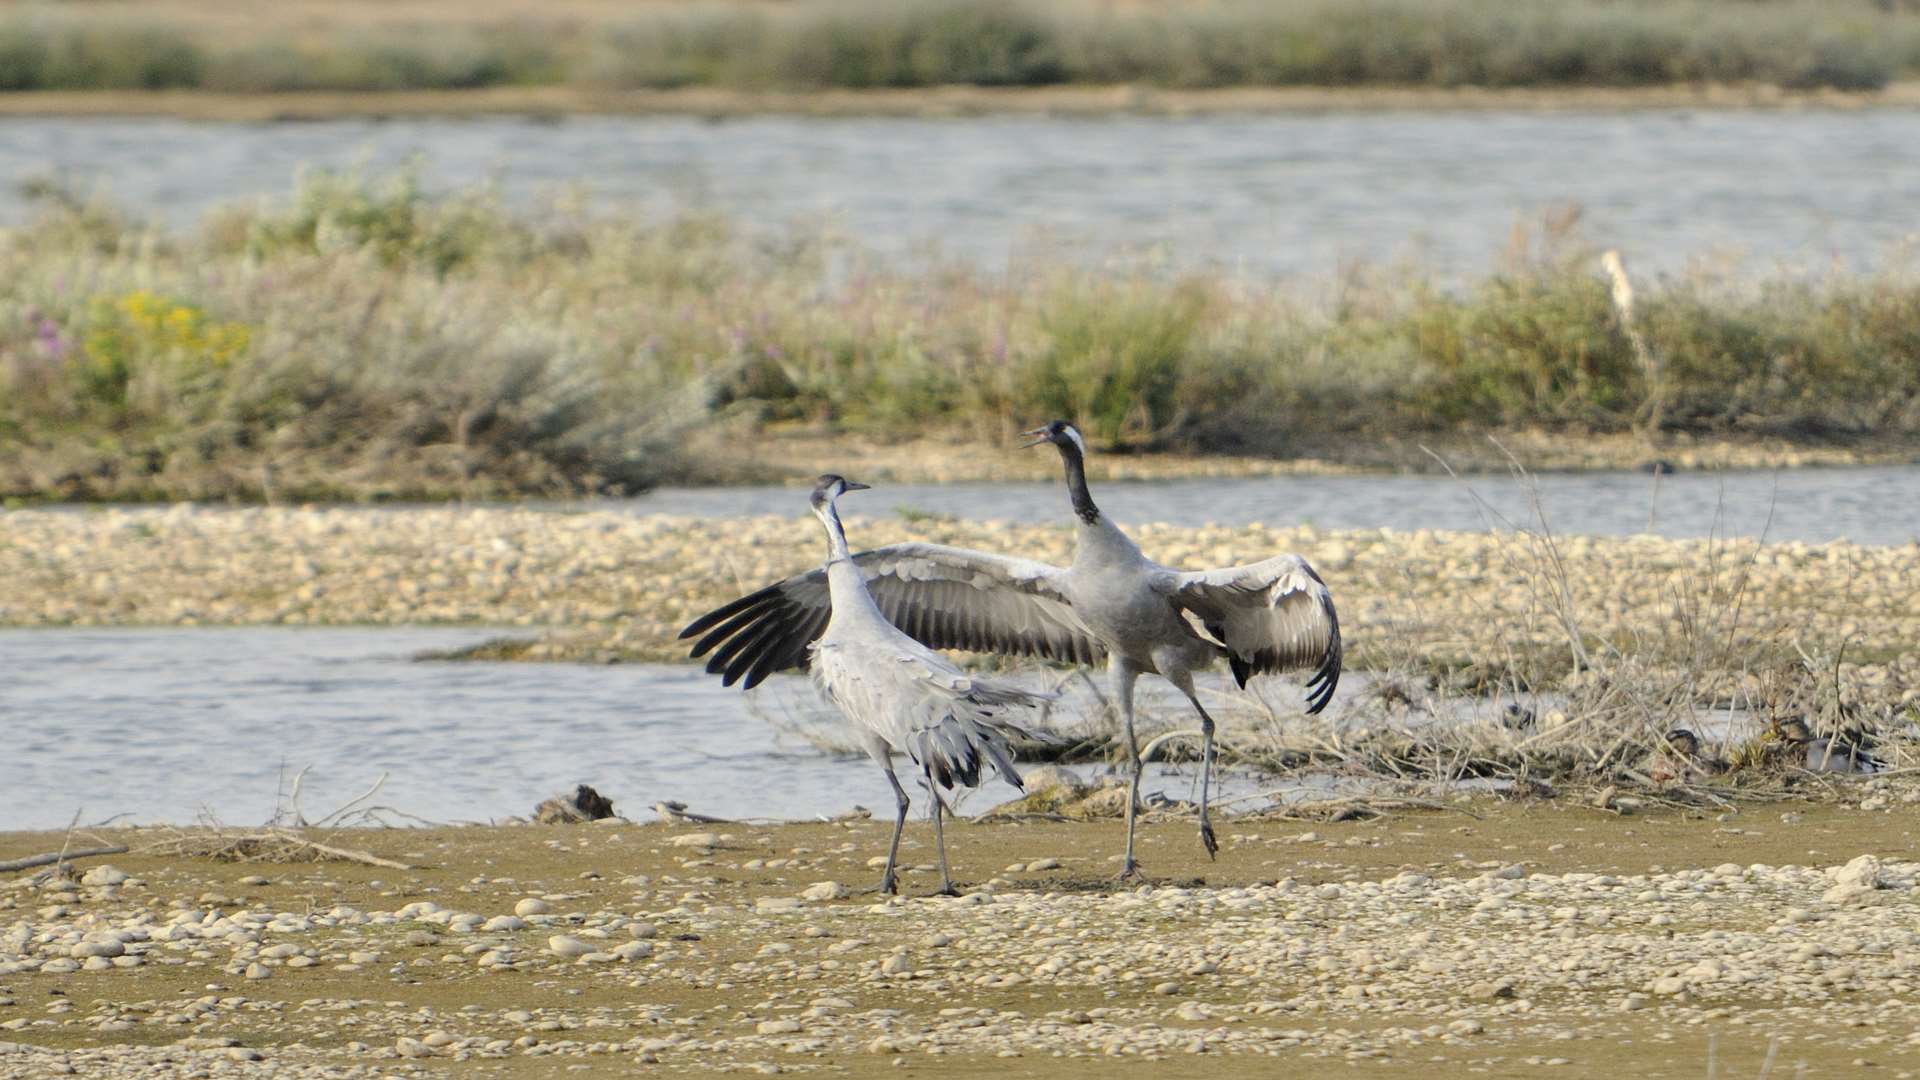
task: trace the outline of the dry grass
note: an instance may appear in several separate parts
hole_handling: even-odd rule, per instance
[[[1070,416],[1104,445],[1284,458],[1336,443],[1383,443],[1515,427],[1611,436],[1646,430],[1648,381],[1575,216],[1557,215],[1518,242],[1496,273],[1462,288],[1444,286],[1416,267],[1359,268],[1335,280],[1276,284],[1207,270],[1170,275],[1135,266],[1096,270],[1042,257],[998,275],[948,263],[886,264],[817,225],[754,236],[707,216],[661,222],[589,215],[563,198],[536,212],[509,212],[485,189],[429,197],[408,175],[373,178],[311,174],[282,208],[233,207],[176,236],[46,185],[41,218],[0,238],[0,496],[66,499],[488,497],[632,490],[668,479],[713,478],[682,451],[687,435],[789,423],[889,440],[912,434],[1001,442],[1042,416]],[[1660,430],[1650,433],[1873,445],[1920,438],[1920,283],[1900,268],[1870,277],[1681,277],[1641,290],[1634,328],[1662,357]]]

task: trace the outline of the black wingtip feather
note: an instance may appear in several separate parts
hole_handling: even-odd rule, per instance
[[[681,630],[677,636],[682,640],[704,632],[711,627],[753,606],[779,590],[780,585],[776,584],[741,597],[701,616]]]
[[[759,605],[742,611],[711,631],[691,648],[690,657],[696,659],[704,655],[722,642],[765,616],[766,612]]]

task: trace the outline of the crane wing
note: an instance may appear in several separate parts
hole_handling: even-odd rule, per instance
[[[1062,582],[1065,571],[1049,564],[934,544],[902,543],[858,553],[851,559],[862,572],[870,595],[891,623],[927,647],[1044,658],[1088,665],[1102,662],[1106,650],[1073,611]],[[776,670],[809,666],[807,646],[824,632],[831,612],[826,571],[817,569],[776,583],[705,614],[680,631],[681,639],[699,636],[690,653],[695,659],[712,653],[705,668],[729,685],[743,678],[748,689]]]
[[[1320,712],[1331,699],[1341,673],[1342,647],[1338,619],[1330,593],[1314,569],[1298,555],[1284,555],[1247,565],[1202,571],[1169,574],[1154,583],[1175,605],[1198,619],[1208,632],[1225,644],[1236,681],[1243,687],[1251,674],[1314,667],[1308,686],[1308,713]]]

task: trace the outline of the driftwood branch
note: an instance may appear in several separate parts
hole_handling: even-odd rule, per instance
[[[294,863],[334,859],[399,870],[413,870],[413,866],[363,851],[333,846],[313,840],[294,830],[273,827],[239,831],[212,827],[188,830],[170,830],[169,835],[142,848],[145,854],[212,858],[220,861]]]
[[[384,770],[365,792],[343,804],[332,812],[324,815],[313,823],[316,827],[326,827],[356,807],[368,801],[383,787],[389,776]]]
[[[85,858],[127,853],[129,849],[124,845],[112,845],[100,847],[53,852],[4,862],[0,862],[0,872],[10,872],[58,863],[62,863]]]

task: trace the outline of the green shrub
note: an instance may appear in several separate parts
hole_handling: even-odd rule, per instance
[[[284,490],[316,496],[560,494],[637,488],[683,468],[666,446],[706,425],[793,421],[884,438],[949,434],[997,442],[1040,420],[1064,415],[1109,444],[1284,454],[1303,436],[1360,438],[1542,426],[1572,431],[1621,431],[1645,421],[1651,390],[1589,253],[1567,227],[1495,275],[1462,287],[1439,287],[1413,270],[1353,272],[1330,289],[1185,273],[1047,267],[991,275],[951,264],[911,270],[878,261],[814,228],[776,236],[743,232],[710,215],[663,222],[506,212],[484,192],[429,195],[408,173],[383,178],[317,173],[305,177],[282,208],[227,210],[193,233],[168,237],[50,187],[30,225],[0,230],[0,497],[206,497],[257,494],[267,464]],[[1920,437],[1920,279],[1890,274],[1727,281],[1689,276],[1643,284],[1636,322],[1663,371],[1663,424],[1677,432]]]

